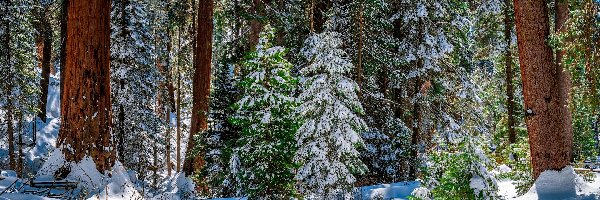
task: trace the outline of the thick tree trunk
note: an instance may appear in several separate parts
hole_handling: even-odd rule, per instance
[[[101,172],[108,169],[114,164],[115,158],[114,147],[111,137],[110,64],[109,58],[110,36],[110,0],[88,0],[86,1],[69,1],[68,16],[66,54],[66,65],[64,87],[64,97],[61,106],[62,122],[58,140],[67,161],[80,161],[84,156],[88,155],[92,157],[96,164],[97,169]]]
[[[505,0],[504,17],[504,24],[505,28],[504,32],[505,40],[507,46],[505,50],[505,62],[506,78],[505,76],[507,101],[506,100],[508,114],[507,119],[509,142],[510,144],[514,144],[516,141],[515,118],[514,113],[515,108],[514,95],[514,89],[513,78],[514,76],[512,55],[511,48],[511,35],[513,25],[512,22],[511,8],[512,8],[510,0]]]
[[[196,147],[196,143],[194,139],[194,135],[198,134],[207,129],[207,119],[209,100],[212,51],[212,41],[213,25],[212,21],[213,11],[213,0],[201,0],[199,4],[198,13],[197,35],[196,33],[197,42],[196,46],[197,52],[195,63],[194,62],[195,68],[193,82],[193,103],[191,125],[190,135],[186,152],[186,158],[183,171],[189,176],[204,165],[203,155],[199,155],[191,156],[192,150]]]
[[[570,149],[565,145],[570,138],[571,125],[564,122],[570,118],[570,114],[560,94],[561,88],[561,74],[554,63],[552,50],[546,41],[550,33],[548,10],[545,0],[514,0],[515,16],[521,72],[526,113],[526,117],[534,178],[535,180],[544,170],[560,170],[570,163]]]
[[[568,70],[564,68],[563,62],[562,64],[564,52],[559,50],[556,53],[556,69],[559,74],[559,81],[558,83],[560,99],[560,105],[564,106],[565,110],[570,113],[568,107],[568,102],[570,98],[571,80],[571,76]],[[567,28],[563,28],[564,25],[569,16],[569,6],[567,0],[555,0],[555,32],[563,32]],[[573,161],[573,153],[572,149],[573,145],[573,134],[571,125],[572,123],[572,117],[570,114],[565,116],[565,120],[563,122],[566,129],[564,133],[566,138],[565,142],[565,146],[569,151],[570,161]]]

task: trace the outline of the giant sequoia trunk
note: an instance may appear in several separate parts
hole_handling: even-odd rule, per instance
[[[570,113],[564,103],[564,96],[560,95],[561,87],[561,74],[554,62],[552,49],[546,42],[550,31],[546,1],[540,0],[514,0],[515,16],[520,63],[526,114],[526,119],[534,177],[537,179],[541,172],[551,169],[558,171],[570,163],[570,149],[567,144],[571,136],[571,124],[566,122],[570,117]]]
[[[207,129],[207,117],[209,101],[211,67],[212,51],[212,41],[213,25],[212,21],[213,11],[213,0],[202,0],[199,2],[198,15],[197,34],[196,39],[197,39],[195,60],[194,67],[195,68],[193,82],[193,103],[190,135],[187,147],[183,170],[187,175],[191,175],[195,171],[204,165],[203,155],[191,155],[192,150],[196,147],[196,143],[193,136]]]
[[[84,156],[88,155],[92,157],[99,171],[107,170],[112,166],[115,160],[115,155],[111,135],[110,67],[109,55],[110,37],[110,0],[87,0],[85,1],[69,1],[68,10],[68,16],[66,54],[66,68],[64,76],[64,96],[61,106],[62,122],[59,137],[59,144],[63,149],[67,161],[80,161]]]

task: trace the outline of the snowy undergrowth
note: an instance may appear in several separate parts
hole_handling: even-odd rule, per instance
[[[65,180],[78,181],[78,187],[76,196],[83,196],[89,199],[181,199],[192,198],[194,194],[195,186],[193,182],[182,174],[178,173],[171,177],[167,177],[163,183],[164,190],[149,193],[149,190],[143,187],[144,184],[137,180],[134,172],[126,170],[120,162],[117,160],[111,170],[105,173],[101,173],[96,170],[95,164],[90,157],[86,157],[81,161],[77,163],[67,163],[60,149],[56,149],[50,156],[36,175],[36,180],[44,180],[46,181],[55,180],[57,175],[61,173],[61,169],[66,167],[71,169],[70,173],[66,176]]]

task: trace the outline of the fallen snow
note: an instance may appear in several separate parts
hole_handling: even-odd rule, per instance
[[[578,200],[595,199],[600,199],[600,182],[598,173],[594,182],[592,183],[585,182],[581,177],[577,175],[571,166],[568,166],[560,171],[555,171],[551,170],[545,171],[541,174],[534,184],[526,194],[515,199],[574,199]]]
[[[407,199],[415,189],[420,187],[420,182],[416,181],[410,182],[401,182],[397,183],[385,184],[370,186],[364,186],[359,189],[360,199],[368,200],[371,199],[396,199],[400,200],[403,199]]]
[[[112,168],[110,181],[104,188],[104,189],[94,196],[88,199],[112,199],[116,200],[121,199],[142,199],[142,195],[137,191],[134,185],[130,180],[130,176],[129,175],[123,166],[118,160]]]

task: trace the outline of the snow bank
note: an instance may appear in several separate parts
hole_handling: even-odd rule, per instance
[[[590,184],[584,181],[583,178],[579,177],[571,166],[568,166],[560,171],[547,170],[542,173],[536,181],[535,183],[526,194],[515,199],[588,199],[596,199],[600,198],[600,184]]]
[[[131,181],[129,175],[123,166],[118,160],[112,168],[110,182],[105,186],[103,190],[90,199],[116,199],[114,200],[123,199],[142,199],[142,195],[137,191],[134,185]]]
[[[362,199],[366,200],[375,199],[408,199],[408,198],[414,190],[420,187],[420,182],[416,181],[410,182],[403,182],[397,183],[385,184],[370,186],[366,186],[359,188],[359,195],[357,199]]]
[[[190,199],[194,197],[195,193],[195,184],[190,178],[186,177],[184,173],[177,173],[167,179],[163,185],[165,191],[159,195],[152,198],[154,200],[177,200],[181,198],[186,199],[190,198]]]
[[[55,149],[50,155],[46,161],[38,171],[36,175],[36,178],[54,177],[54,176],[58,170],[66,164],[66,161],[60,149]]]

